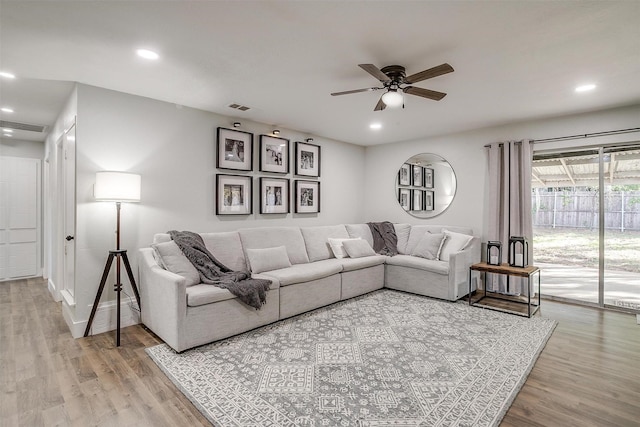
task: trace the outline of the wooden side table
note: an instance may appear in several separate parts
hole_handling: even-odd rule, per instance
[[[510,266],[506,263],[499,265],[490,265],[485,262],[481,262],[470,266],[469,275],[469,305],[499,311],[505,312],[529,318],[536,313],[540,306],[540,269],[535,266],[530,266],[523,268]],[[507,284],[510,276],[525,278],[527,279],[527,301],[501,297],[504,294],[496,293],[487,294],[487,284],[486,279],[487,273],[492,273],[507,276]],[[494,300],[507,301],[511,303],[528,305],[526,314],[504,308],[497,307],[480,303],[485,299]],[[473,270],[484,274],[484,295],[481,295],[479,299],[474,300],[472,293],[472,274]],[[531,277],[537,274],[538,278],[537,304],[532,304],[531,291]]]

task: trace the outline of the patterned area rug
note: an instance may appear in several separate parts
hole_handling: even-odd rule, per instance
[[[555,321],[539,318],[529,319],[468,306],[462,303],[450,303],[390,290],[382,290],[323,308],[224,340],[178,354],[164,344],[147,349],[149,355],[177,386],[215,426],[372,426],[495,426],[499,423],[518,392],[555,327]]]

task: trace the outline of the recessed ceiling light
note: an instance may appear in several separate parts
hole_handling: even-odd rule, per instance
[[[15,75],[11,73],[3,71],[0,71],[0,77],[11,79],[14,79],[15,77]]]
[[[3,128],[2,131],[6,133],[13,133],[13,129]]]
[[[1,109],[0,107],[0,111],[7,113],[12,113],[15,111],[11,108],[7,107],[2,107]]]
[[[369,125],[370,129],[377,130],[381,129],[382,128],[382,124],[380,123],[373,123]]]
[[[575,89],[576,92],[583,92],[590,91],[596,88],[596,85],[594,84],[584,84],[586,85],[577,86]]]
[[[145,59],[154,60],[158,60],[159,56],[156,52],[146,49],[138,49],[136,52],[138,56],[139,56]]]
[[[13,135],[9,133],[3,133],[3,136],[6,137],[13,137]]]

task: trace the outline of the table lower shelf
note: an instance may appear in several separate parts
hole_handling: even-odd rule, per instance
[[[530,305],[530,316],[529,313],[529,305],[528,301],[519,301],[514,298],[502,296],[501,294],[493,294],[481,295],[475,301],[473,296],[468,296],[471,300],[470,305],[476,307],[497,311],[524,317],[529,317],[534,315],[539,310],[540,305],[532,301]]]

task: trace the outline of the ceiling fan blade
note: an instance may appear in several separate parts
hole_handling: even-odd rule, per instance
[[[374,111],[381,111],[385,109],[386,108],[386,104],[382,101],[382,96],[376,105],[374,109]]]
[[[405,78],[404,83],[410,84],[435,77],[452,72],[454,71],[453,67],[447,63],[445,63],[440,65],[424,71],[417,73],[411,75]]]
[[[446,93],[439,92],[431,90],[415,87],[410,86],[403,89],[404,92],[409,94],[418,96],[438,101],[445,97]]]
[[[363,92],[379,90],[381,88],[374,87],[372,88],[359,89],[355,90],[345,91],[333,93],[331,93],[331,96],[337,96],[350,94]]]
[[[359,68],[360,67],[367,72],[380,81],[384,83],[390,81],[390,78],[385,74],[376,66],[372,64],[359,64]]]

